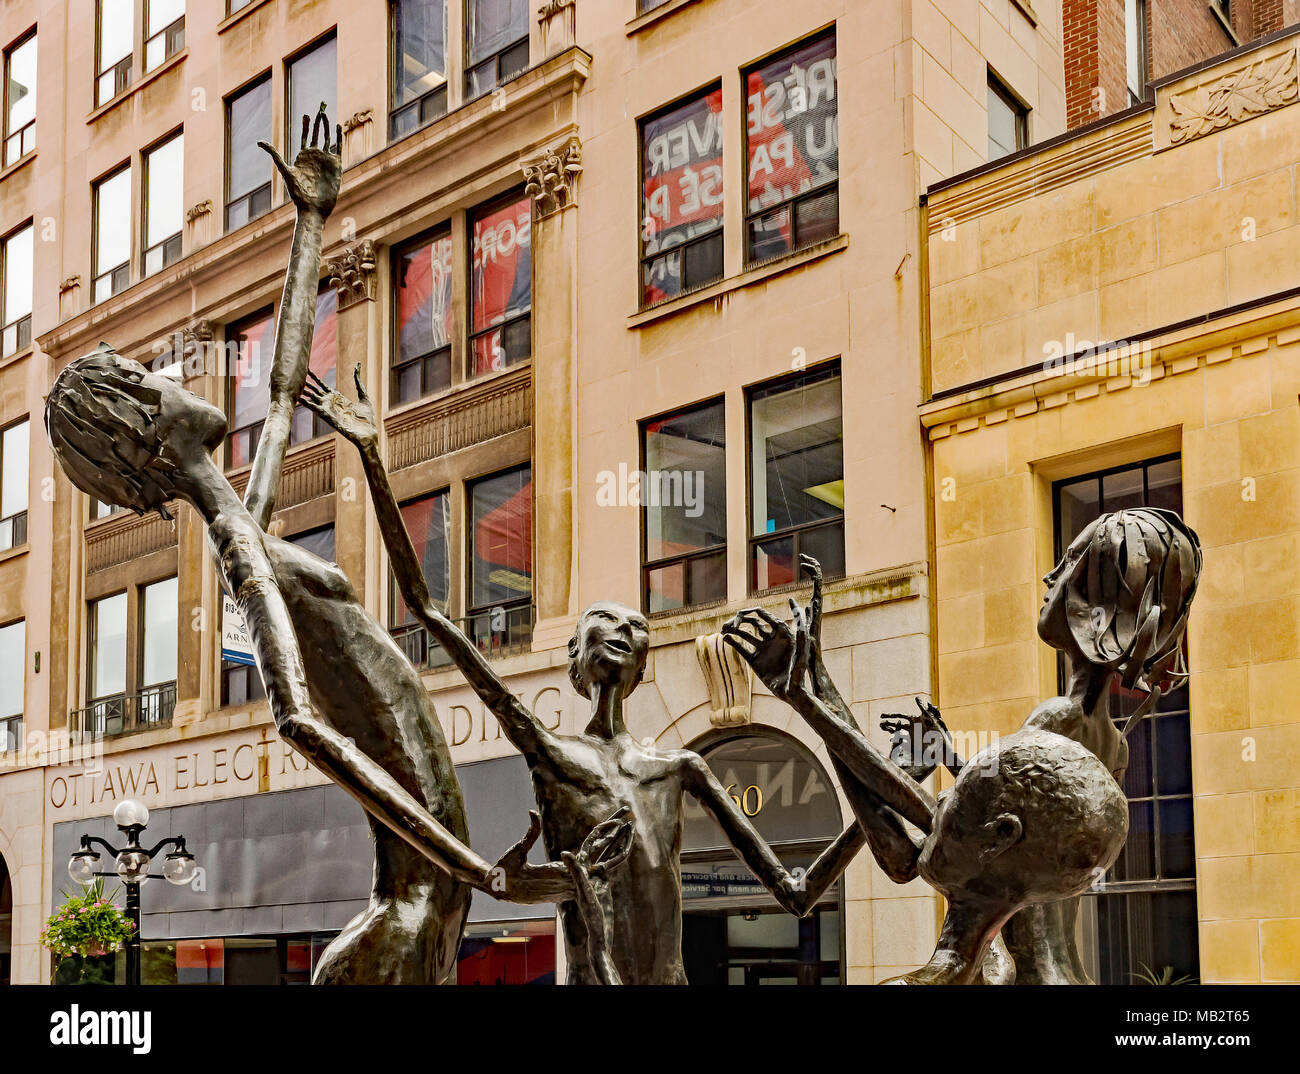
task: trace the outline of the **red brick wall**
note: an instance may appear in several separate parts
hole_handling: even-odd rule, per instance
[[[1126,108],[1129,103],[1126,74],[1125,0],[1063,0],[1062,12],[1067,121],[1071,129]],[[1149,77],[1154,79],[1214,57],[1237,45],[1209,7],[1209,0],[1147,0]],[[1300,0],[1232,0],[1232,25],[1242,45],[1300,20]]]

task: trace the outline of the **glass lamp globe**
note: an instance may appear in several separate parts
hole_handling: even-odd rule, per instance
[[[151,861],[147,853],[137,850],[121,852],[116,858],[116,872],[119,878],[126,883],[137,882],[141,884],[146,882]]]
[[[99,856],[88,852],[77,852],[72,855],[69,861],[68,870],[70,878],[76,883],[83,886],[89,886],[94,880]]]
[[[182,886],[191,882],[196,872],[197,867],[193,855],[183,852],[178,852],[168,855],[162,868],[162,873],[165,879],[173,885]]]
[[[113,817],[115,825],[123,829],[131,827],[146,827],[149,817],[149,812],[146,806],[137,800],[125,799],[114,808]]]

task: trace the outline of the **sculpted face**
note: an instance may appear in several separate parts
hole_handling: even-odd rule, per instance
[[[599,602],[586,609],[579,621],[575,637],[576,651],[571,653],[572,671],[576,686],[579,680],[588,687],[622,685],[628,693],[640,680],[645,666],[649,644],[649,629],[645,617],[638,612],[614,602]]]
[[[1069,583],[1089,546],[1095,526],[1088,526],[1071,544],[1058,564],[1042,579],[1046,589],[1037,624],[1038,634],[1043,641],[1057,649],[1070,650],[1076,647],[1067,616],[1067,600]]]

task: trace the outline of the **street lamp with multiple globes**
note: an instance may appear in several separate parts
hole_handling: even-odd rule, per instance
[[[196,872],[195,857],[187,851],[184,838],[174,836],[163,840],[149,850],[140,844],[139,837],[150,819],[147,807],[137,800],[125,799],[113,811],[113,821],[125,836],[128,844],[119,850],[100,837],[85,835],[81,837],[80,848],[70,856],[68,871],[71,880],[83,886],[89,886],[96,877],[118,877],[126,889],[126,912],[135,927],[125,946],[127,985],[141,984],[141,916],[140,889],[150,878],[161,878],[177,886],[190,883]],[[96,869],[101,855],[92,847],[96,844],[116,860],[114,871],[107,872]],[[159,873],[149,873],[150,868],[159,854],[170,847]]]

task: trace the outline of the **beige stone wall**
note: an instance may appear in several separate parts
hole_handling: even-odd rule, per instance
[[[1285,107],[1202,136],[1174,141],[1167,96],[1189,88],[1181,83],[1162,91],[1156,108],[935,193],[930,199],[932,401],[922,408],[932,452],[936,539],[937,649],[940,705],[956,730],[1008,733],[1057,688],[1054,654],[1034,634],[1044,575],[1054,563],[1051,487],[1055,480],[1173,452],[1182,454],[1184,515],[1204,543],[1205,569],[1189,627],[1193,785],[1201,976],[1205,982],[1300,982],[1300,728],[1294,703],[1300,670],[1300,579],[1293,567],[1300,522],[1300,300],[1281,291],[1296,284],[1293,182],[1300,111]],[[1043,345],[1074,333],[1074,352],[1098,340],[1142,340],[1142,347],[1096,362],[1044,369]]]

